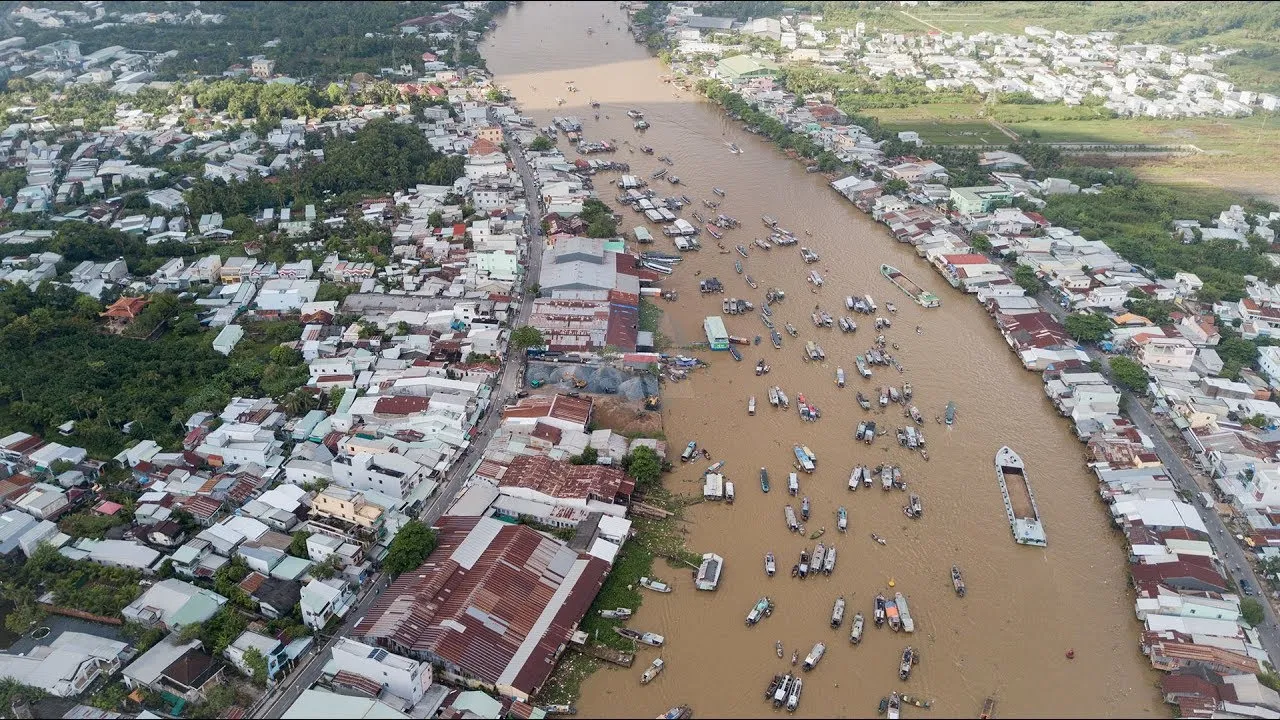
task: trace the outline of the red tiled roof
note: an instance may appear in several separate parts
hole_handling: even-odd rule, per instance
[[[239,583],[239,587],[247,593],[251,595],[258,590],[266,579],[266,576],[258,572],[252,571]]]
[[[537,438],[548,442],[553,446],[559,444],[563,434],[561,429],[546,423],[539,422],[535,424],[534,430],[530,433],[531,437]]]
[[[378,399],[374,408],[374,413],[401,416],[424,412],[428,408],[430,399],[426,397],[412,396],[386,396]]]
[[[404,573],[395,580],[356,627],[352,635],[415,657],[437,656],[486,683],[502,682],[533,695],[548,678],[560,648],[566,644],[599,590],[609,566],[604,560],[576,554],[561,543],[524,526],[503,524],[488,518],[446,516],[439,521],[439,546],[418,570]],[[543,613],[550,613],[550,622],[537,640],[530,636]],[[527,638],[533,643],[532,651],[517,661],[517,655]],[[552,603],[564,583],[570,583],[567,593]]]
[[[585,426],[589,422],[593,406],[593,400],[589,397],[572,397],[562,394],[558,394],[554,397],[548,417],[564,420]]]
[[[567,499],[593,499],[610,503],[614,501],[627,477],[621,470],[595,465],[574,465],[544,456],[521,455],[512,460],[500,482],[501,486],[527,488],[552,497]]]
[[[186,499],[183,503],[183,508],[197,518],[208,519],[214,516],[222,508],[222,502],[215,498],[205,495],[197,495]]]

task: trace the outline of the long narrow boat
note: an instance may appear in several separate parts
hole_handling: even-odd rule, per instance
[[[1016,542],[1020,544],[1044,547],[1048,544],[1034,495],[1026,473],[1024,463],[1018,454],[1006,445],[996,453],[995,460],[996,473],[1011,528]],[[1019,507],[1015,509],[1015,496]],[[1014,485],[1014,489],[1009,488],[1010,482]],[[1011,497],[1011,492],[1017,495]]]
[[[940,307],[941,301],[937,296],[921,287],[902,273],[898,269],[884,263],[881,267],[882,275],[890,281],[918,304],[926,308]]]
[[[768,493],[770,490],[770,484],[768,474],[766,468],[762,467],[760,469],[760,483],[763,492]]]

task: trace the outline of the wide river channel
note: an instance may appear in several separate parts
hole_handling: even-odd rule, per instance
[[[624,147],[613,156],[647,180],[668,155],[683,187],[652,180],[660,194],[687,194],[703,216],[714,186],[726,191],[720,210],[743,223],[725,234],[724,246],[749,245],[744,271],[760,284],[753,291],[733,267],[739,253],[722,254],[704,231],[702,252],[688,254],[662,286],[680,291],[678,303],[663,303],[665,332],[678,346],[703,340],[703,322],[728,296],[751,299],[757,312],[724,319],[731,335],[765,338],[736,363],[724,352],[700,352],[713,366],[664,387],[664,429],[674,456],[691,438],[708,448],[737,488],[736,504],[705,503],[689,509],[688,548],[725,557],[723,580],[715,592],[697,592],[688,573],[658,563],[654,572],[675,587],[670,595],[648,594],[630,626],[664,635],[666,672],[648,686],[639,685],[640,672],[660,651],[643,647],[632,670],[606,667],[585,681],[578,711],[586,717],[651,717],[676,704],[690,704],[699,717],[765,716],[776,711],[762,697],[772,674],[789,671],[790,652],[826,642],[826,656],[806,680],[797,716],[874,716],[879,699],[896,690],[935,701],[931,711],[903,707],[903,717],[975,717],[988,696],[997,699],[997,716],[1165,716],[1155,684],[1158,678],[1141,654],[1122,538],[1112,527],[1082,458],[1084,449],[1044,396],[1039,375],[1022,369],[981,306],[951,288],[913,252],[829,189],[825,180],[725,119],[717,107],[661,81],[666,69],[629,36],[622,11],[614,3],[526,3],[512,7],[482,47],[497,83],[510,88],[522,110],[546,126],[556,114],[582,118],[585,138],[655,147],[653,157]],[[809,317],[816,303],[838,317],[847,294],[867,294],[899,308],[885,337],[906,372],[879,366],[869,381],[859,377],[853,360],[874,342],[873,318],[860,314],[857,333],[815,328]],[[993,454],[1007,443],[1025,460],[1049,541],[1046,550],[1014,544],[994,472]],[[786,490],[796,442],[809,446],[819,458],[815,474],[800,476],[800,494],[813,502],[808,532],[827,527],[821,540],[839,549],[834,574],[799,580],[789,576],[801,550],[819,542],[787,531],[783,506],[801,503]],[[880,386],[910,382],[925,423],[930,462],[898,446],[893,430],[911,423],[897,404],[865,413],[854,399],[860,389],[874,400]],[[922,496],[923,518],[904,517],[907,492],[846,488],[853,465],[900,464],[909,491]],[[874,596],[897,591],[907,596],[915,634],[896,633],[871,623]],[[749,244],[766,233],[760,217],[767,212],[822,256],[816,265],[804,265],[797,246],[762,251]],[[783,288],[788,298],[774,309],[779,331],[788,320],[800,331],[775,351],[757,313],[767,287]],[[881,263],[892,264],[943,299],[939,309],[921,309],[880,275]],[[698,494],[705,460],[680,466],[665,480],[677,493]],[[855,428],[862,419],[873,419],[890,433],[869,446],[853,441]],[[748,629],[743,618],[763,594],[777,603],[773,616]],[[898,679],[899,659],[907,644],[919,650],[920,661],[906,683]],[[794,405],[799,392],[822,411],[818,422],[802,422]],[[766,400],[769,385],[779,385],[791,396],[792,410],[773,409]],[[698,281],[714,275],[726,283],[726,294],[699,296]],[[957,598],[948,574],[954,562],[964,571],[968,596]],[[864,640],[855,647],[848,636],[857,611],[868,616]],[[842,628],[829,627],[836,596],[849,601]],[[803,361],[805,340],[821,343],[826,362]],[[641,136],[625,111],[640,108],[653,126]],[[959,408],[954,427],[934,423],[950,400]],[[617,206],[607,173],[595,179],[601,198]],[[777,555],[778,575],[766,578],[762,557],[770,550]],[[806,279],[809,269],[820,271],[826,283],[816,294]],[[839,506],[848,508],[849,532],[835,531]],[[622,206],[627,233],[645,218]],[[773,492],[761,493],[759,468],[768,467]],[[655,250],[675,250],[657,225]],[[773,367],[763,379],[753,371],[760,357]],[[844,390],[834,383],[838,366],[849,376]],[[755,395],[758,414],[747,416],[748,397]],[[786,646],[786,661],[774,654],[779,639]],[[577,155],[562,137],[559,144],[569,158]],[[603,104],[595,121],[590,100]]]

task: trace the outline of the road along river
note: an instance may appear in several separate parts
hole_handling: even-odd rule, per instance
[[[690,509],[689,549],[725,556],[725,574],[717,592],[697,592],[687,574],[659,564],[656,572],[676,588],[670,595],[649,594],[631,625],[666,635],[666,672],[649,686],[639,686],[639,674],[657,652],[645,647],[632,670],[605,668],[584,683],[579,710],[586,717],[651,716],[676,704],[690,704],[699,716],[762,716],[773,710],[761,697],[773,673],[788,671],[792,649],[804,656],[818,640],[828,644],[825,660],[805,678],[799,716],[867,716],[892,689],[932,699],[937,717],[976,715],[988,695],[997,698],[999,716],[1166,716],[1153,685],[1158,678],[1140,653],[1122,541],[1110,526],[1079,445],[1045,398],[1038,376],[1021,368],[981,307],[947,285],[914,254],[797,164],[723,117],[717,107],[661,81],[665,68],[631,40],[621,13],[613,3],[536,3],[513,6],[484,44],[484,56],[497,78],[543,126],[555,115],[578,115],[588,140],[613,139],[656,148],[655,156],[623,150],[615,156],[643,178],[662,166],[654,157],[669,155],[681,189],[653,180],[659,193],[688,194],[705,216],[700,199],[716,200],[711,187],[725,189],[720,211],[743,221],[723,238],[727,249],[765,235],[760,215],[770,214],[822,257],[816,265],[804,265],[797,248],[751,249],[744,268],[761,286],[753,291],[733,267],[739,253],[721,254],[705,232],[702,252],[689,254],[663,286],[679,290],[679,303],[665,303],[664,332],[679,345],[703,340],[702,322],[730,295],[762,305],[766,288],[781,287],[788,297],[773,313],[779,328],[789,320],[800,332],[775,351],[757,313],[724,318],[730,334],[765,339],[736,364],[725,352],[701,352],[714,366],[664,390],[666,434],[673,449],[694,438],[720,460],[737,490],[736,504],[706,503]],[[835,573],[801,581],[788,576],[801,550],[818,542],[787,531],[782,507],[801,504],[785,490],[796,442],[809,446],[818,456],[817,472],[800,477],[800,493],[813,503],[809,531],[826,526],[822,541],[839,549]],[[1049,541],[1046,550],[1019,546],[1012,539],[993,468],[994,453],[1007,443],[1025,460]],[[812,326],[813,305],[844,316],[844,296],[857,293],[898,305],[886,338],[906,372],[880,366],[869,381],[859,378],[853,360],[874,342],[873,318],[860,314],[854,335]],[[862,412],[854,394],[911,382],[931,454],[930,462],[897,446],[892,431],[910,423],[898,405]],[[904,517],[905,492],[846,488],[853,465],[900,464],[910,492],[921,495],[924,513],[919,521]],[[872,598],[884,591],[906,593],[917,630],[911,635],[873,628]],[[941,309],[921,309],[879,275],[882,262],[894,265],[943,299]],[[680,467],[666,480],[675,491],[697,495],[706,461]],[[854,429],[862,419],[873,419],[890,432],[870,446],[853,442]],[[756,627],[744,628],[744,616],[762,594],[774,599],[776,611]],[[921,660],[906,683],[897,679],[899,657],[907,644],[919,649]],[[821,410],[821,420],[803,423],[794,409],[799,392]],[[790,412],[769,407],[766,387],[777,384],[793,399]],[[726,295],[699,296],[698,281],[715,275],[726,284]],[[857,610],[868,616],[864,641],[850,644],[849,625]],[[829,627],[833,601],[842,594],[850,604],[841,629]],[[964,569],[967,597],[955,597],[948,573],[953,562]],[[805,340],[821,343],[826,362],[803,361]],[[641,108],[652,127],[641,136],[625,112]],[[949,400],[959,407],[954,427],[934,423]],[[765,577],[762,557],[770,550],[777,555],[778,576]],[[849,533],[836,532],[837,507],[848,508]],[[598,175],[598,193],[611,204],[616,191]],[[826,281],[815,294],[805,278],[812,268]],[[759,468],[769,469],[773,492],[761,493]],[[773,367],[763,379],[753,373],[758,357]],[[644,220],[623,207],[625,230]],[[844,390],[834,384],[837,366],[849,377]],[[657,250],[673,250],[655,225]],[[775,657],[775,640],[785,643],[787,662]],[[591,99],[602,102],[600,121],[592,120]],[[759,407],[753,418],[745,410],[752,394]],[[906,707],[907,718],[926,712]]]

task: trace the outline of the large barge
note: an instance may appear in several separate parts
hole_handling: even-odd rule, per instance
[[[921,287],[897,269],[887,264],[881,264],[881,274],[890,281],[918,304],[926,308],[935,308],[940,306],[941,302],[937,296]]]
[[[1025,471],[1024,463],[1018,454],[1005,445],[996,453],[995,460],[996,473],[1011,529],[1016,542],[1020,544],[1044,547],[1048,544],[1032,489]],[[1014,485],[1011,496],[1010,484]]]

